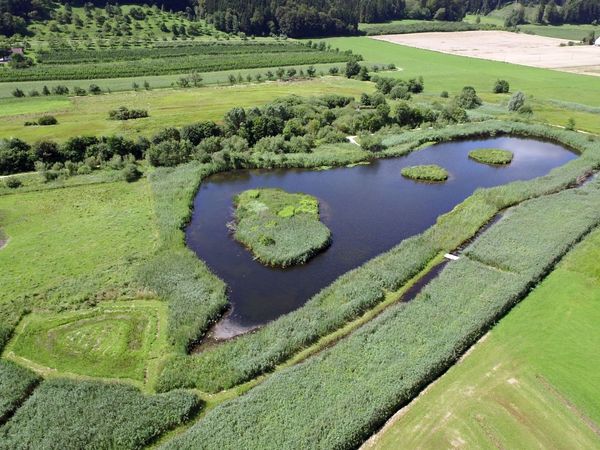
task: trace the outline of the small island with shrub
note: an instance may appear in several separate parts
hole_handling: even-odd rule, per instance
[[[477,149],[469,152],[469,158],[481,163],[492,165],[507,165],[511,163],[514,156],[512,152],[507,150],[497,149]]]
[[[416,166],[406,167],[401,170],[402,176],[416,181],[433,182],[443,182],[447,180],[449,176],[449,174],[447,170],[437,165],[420,165]]]
[[[331,231],[320,221],[318,200],[312,196],[300,193],[288,193],[280,189],[251,189],[238,194],[234,199],[235,210],[234,220],[230,225],[233,231],[234,238],[248,248],[259,261],[265,265],[283,267],[304,263],[328,246],[331,241]]]

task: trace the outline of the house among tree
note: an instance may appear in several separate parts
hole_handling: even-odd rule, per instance
[[[24,56],[24,49],[21,47],[12,47],[8,56],[6,56],[0,57],[0,64],[8,63],[11,59],[12,56],[18,54]]]

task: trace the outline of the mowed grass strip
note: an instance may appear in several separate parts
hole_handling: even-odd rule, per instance
[[[10,99],[0,99],[0,109],[4,117],[0,124],[0,138],[18,137],[29,142],[45,139],[63,141],[71,137],[81,135],[90,135],[94,136],[116,134],[131,136],[150,136],[167,126],[181,126],[204,120],[220,121],[226,112],[235,107],[258,106],[272,101],[276,98],[293,94],[307,96],[327,94],[333,91],[340,95],[358,96],[362,93],[373,91],[372,84],[336,77],[322,78],[296,82],[271,82],[261,84],[198,88],[184,90],[174,89],[107,94],[99,96],[74,97],[67,100],[53,97],[21,99],[23,103]],[[108,121],[108,112],[124,105],[133,109],[145,109],[149,112],[150,118],[129,121]],[[36,118],[43,113],[53,114],[60,123],[51,127],[24,127],[24,122]],[[8,114],[14,107],[14,114]]]
[[[448,448],[458,443],[469,448],[501,447],[506,448],[600,448],[600,442],[592,424],[600,424],[600,395],[597,387],[600,383],[600,333],[597,324],[600,319],[600,271],[597,262],[600,257],[600,230],[596,230],[570,253],[554,272],[537,287],[515,310],[502,320],[474,350],[373,438],[366,447],[375,449]]]

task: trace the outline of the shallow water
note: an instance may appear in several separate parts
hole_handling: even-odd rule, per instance
[[[373,161],[370,165],[321,171],[286,169],[265,171],[257,170],[231,172],[212,176],[203,182],[195,199],[193,217],[186,231],[187,244],[228,286],[232,310],[213,330],[212,337],[218,339],[228,338],[264,324],[303,305],[308,299],[342,274],[394,246],[407,237],[420,233],[435,223],[438,216],[449,211],[480,187],[489,187],[541,176],[575,158],[575,154],[558,145],[534,140],[505,137],[438,144],[399,158]],[[232,219],[232,198],[248,188],[277,187],[290,192],[304,192],[315,196],[320,200],[322,221],[332,230],[333,240],[331,247],[305,264],[284,269],[268,268],[253,259],[251,254],[231,237],[225,224]],[[419,183],[403,178],[400,174],[401,168],[419,164],[439,164],[450,172],[449,180],[442,184]],[[468,152],[476,148],[501,148],[515,152],[513,161],[508,167],[494,167],[474,162],[468,158]]]

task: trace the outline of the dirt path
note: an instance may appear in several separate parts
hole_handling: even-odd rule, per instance
[[[371,38],[377,40],[455,55],[485,59],[542,68],[546,68],[591,75],[600,76],[600,47],[587,45],[567,46],[567,40],[502,31],[468,31],[444,33],[442,32],[376,36]]]

